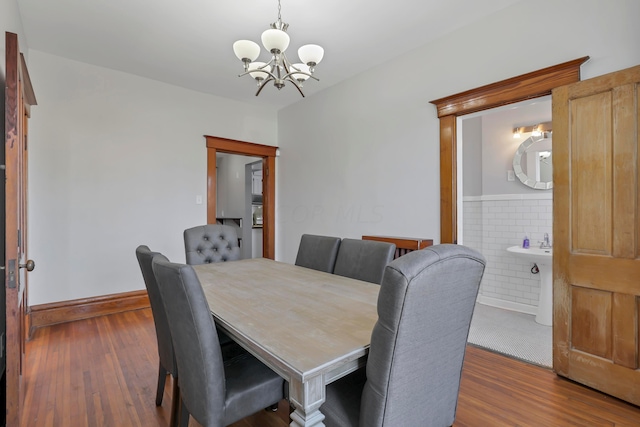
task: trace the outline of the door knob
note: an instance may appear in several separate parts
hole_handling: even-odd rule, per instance
[[[28,261],[24,264],[19,264],[19,268],[26,268],[27,271],[33,271],[35,267],[35,262],[32,260],[26,260]]]

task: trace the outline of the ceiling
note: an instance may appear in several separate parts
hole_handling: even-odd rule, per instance
[[[260,44],[260,35],[278,16],[278,0],[18,0],[28,48],[79,61],[129,73],[194,90],[240,101],[279,108],[301,100],[300,94],[289,84],[279,92],[274,86],[265,87],[259,97],[255,97],[256,84],[249,76],[237,77],[243,71],[242,64],[234,55],[231,44],[238,39],[250,39]],[[324,47],[326,54],[314,73],[321,81],[306,81],[303,91],[308,96],[491,14],[521,0],[397,0],[389,3],[367,0],[282,0],[282,21],[288,23],[291,42],[288,52],[293,62],[297,62],[297,48],[304,44],[315,43]],[[263,48],[259,59],[266,62],[267,53]]]

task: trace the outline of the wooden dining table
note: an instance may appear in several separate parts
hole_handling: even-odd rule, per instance
[[[288,382],[290,403],[295,410],[291,415],[291,426],[323,426],[324,416],[319,409],[325,400],[325,386],[365,365],[373,327],[377,319],[378,285],[263,258],[256,258],[237,261],[207,264],[194,266],[215,320],[221,329]]]

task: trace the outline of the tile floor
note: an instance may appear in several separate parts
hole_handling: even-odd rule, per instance
[[[535,316],[480,304],[476,304],[469,334],[468,342],[481,347],[541,366],[552,368],[552,327],[541,325],[535,322]]]

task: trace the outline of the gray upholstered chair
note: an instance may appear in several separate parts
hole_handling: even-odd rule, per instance
[[[342,238],[336,237],[322,236],[316,235],[302,234],[296,258],[295,265],[326,272],[333,273],[336,259]]]
[[[155,257],[167,261],[167,258],[157,252],[152,252],[148,246],[141,245],[136,248],[136,255],[142,274],[147,291],[149,299],[156,331],[157,342],[159,357],[159,368],[157,389],[156,396],[156,405],[160,406],[162,403],[166,378],[168,374],[172,374],[173,380],[172,398],[171,407],[170,426],[174,427],[178,425],[178,412],[180,395],[177,378],[178,371],[175,361],[169,326],[159,289],[154,275],[152,269],[152,261]]]
[[[395,244],[377,241],[352,239],[344,238],[340,245],[333,273],[339,275],[348,277],[373,283],[380,284],[385,268],[393,259],[396,247]]]
[[[237,231],[233,226],[220,224],[205,224],[207,225],[193,227],[185,230],[183,234],[185,247],[186,263],[192,265],[239,260],[241,256],[240,248],[238,242]],[[236,343],[225,333],[218,329],[221,344],[225,346],[228,344]]]
[[[200,283],[192,266],[172,263],[154,259],[153,269],[161,294],[170,328],[178,368],[181,400],[181,425],[187,427],[190,414],[204,427],[214,427],[226,426],[254,413],[277,403],[283,398],[283,379],[251,355],[245,353],[231,359],[223,360],[222,352],[209,306]]]
[[[218,262],[239,260],[241,256],[237,233],[236,229],[230,225],[214,224],[208,224],[187,229],[183,233],[185,247],[186,263],[191,265],[195,265]]]
[[[460,245],[437,245],[403,255],[392,262],[386,267],[378,299],[378,320],[373,329],[369,354],[366,367],[327,386],[326,400],[320,409],[326,417],[324,422],[327,427],[365,427],[426,426],[435,427],[450,426],[454,423],[462,369],[470,324],[481,279],[484,272],[485,260],[478,252]]]

